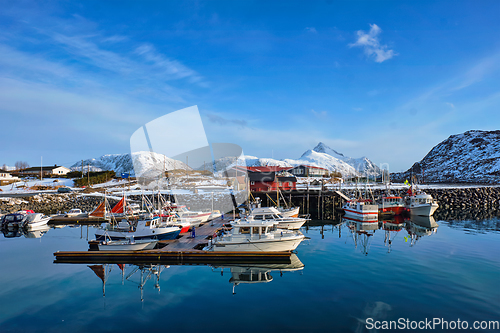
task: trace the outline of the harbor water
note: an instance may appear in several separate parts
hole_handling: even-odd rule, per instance
[[[457,221],[412,219],[366,224],[346,220],[326,221],[311,221],[300,229],[308,239],[300,244],[290,265],[127,265],[55,264],[53,253],[57,251],[84,251],[88,249],[87,239],[94,239],[94,227],[76,227],[50,228],[42,234],[26,234],[6,233],[0,237],[0,284],[0,332],[306,332],[348,332],[403,331],[415,323],[440,320],[452,325],[459,320],[471,329],[474,322],[500,321],[500,218]],[[377,322],[381,325],[390,321],[399,323],[399,327],[386,330],[367,324]],[[428,331],[453,331],[439,325]],[[493,326],[479,331],[498,331]]]

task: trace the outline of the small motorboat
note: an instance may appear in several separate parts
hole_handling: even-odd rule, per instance
[[[45,214],[39,213],[35,213],[33,214],[28,214],[25,219],[23,223],[23,226],[28,230],[37,228],[46,225],[50,219],[50,217],[43,215]]]
[[[161,218],[158,216],[153,217],[147,216],[143,216],[137,221],[133,221],[123,220],[118,223],[106,223],[104,227],[96,230],[95,235],[97,240],[105,240],[109,238],[113,240],[126,240],[133,235],[136,241],[141,239],[148,240],[169,240],[176,239],[182,229],[177,226],[167,225],[161,222]]]
[[[120,240],[114,241],[109,239],[101,242],[97,245],[100,251],[137,251],[153,249],[159,241],[157,240],[148,239],[140,240],[135,240],[133,235],[126,240]]]
[[[74,208],[74,209],[69,210],[65,215],[65,217],[88,217],[88,213],[85,213],[81,211],[81,209]]]

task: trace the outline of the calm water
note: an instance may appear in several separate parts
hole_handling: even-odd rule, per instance
[[[11,237],[0,236],[0,261],[2,272],[0,276],[0,332],[282,332],[365,332],[365,319],[396,321],[401,318],[416,321],[439,318],[449,321],[466,320],[470,326],[474,321],[500,320],[500,219],[470,221],[438,221],[434,224],[424,219],[415,224],[407,221],[400,225],[381,223],[381,228],[376,230],[370,225],[343,222],[334,226],[332,221],[314,221],[301,231],[309,238],[297,248],[297,260],[291,265],[279,267],[143,266],[126,265],[123,272],[118,265],[105,265],[105,290],[101,278],[85,264],[53,264],[54,252],[60,250],[87,250],[87,227],[50,229],[41,238]],[[89,227],[89,238],[93,238],[93,229]]]

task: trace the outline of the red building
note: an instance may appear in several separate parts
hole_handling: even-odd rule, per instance
[[[276,191],[279,186],[279,190],[296,190],[296,184],[297,180],[296,177],[289,174],[271,171],[265,172],[249,171],[248,175],[250,183],[250,190],[256,192],[261,192]]]

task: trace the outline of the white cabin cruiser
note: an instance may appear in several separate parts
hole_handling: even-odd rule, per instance
[[[427,216],[432,216],[436,210],[439,206],[432,196],[421,191],[418,192],[408,197],[408,201],[407,206],[410,210],[410,215]]]
[[[48,217],[41,213],[35,213],[33,214],[28,214],[24,221],[23,226],[29,230],[29,229],[33,229],[42,226],[46,225],[50,219],[50,217]]]
[[[278,228],[295,230],[300,228],[308,219],[304,218],[292,217],[284,217],[277,208],[271,207],[261,207],[252,209],[251,213],[245,218],[248,220],[254,220],[258,221],[263,220],[273,220],[278,222]]]
[[[278,221],[272,220],[254,220],[242,219],[231,222],[232,228],[228,234],[223,234],[214,238],[210,246],[205,250],[218,251],[262,251],[266,252],[285,251],[293,251],[305,237],[301,232],[277,228]]]

